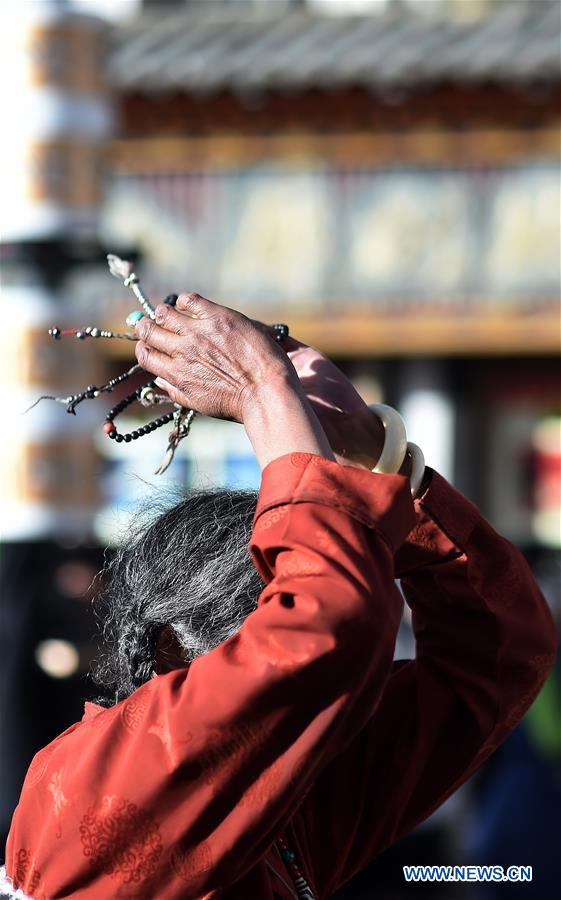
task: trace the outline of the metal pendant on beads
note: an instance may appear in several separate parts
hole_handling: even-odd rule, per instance
[[[149,407],[153,406],[156,401],[156,394],[153,387],[150,385],[144,387],[141,391],[139,396],[139,400],[143,407]]]

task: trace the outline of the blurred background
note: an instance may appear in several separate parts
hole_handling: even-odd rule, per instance
[[[148,295],[158,301],[173,291],[194,290],[268,322],[288,322],[292,334],[326,352],[350,375],[366,400],[391,403],[405,415],[409,438],[422,445],[427,461],[477,503],[496,528],[523,549],[559,622],[561,601],[560,202],[559,158],[561,5],[555,0],[211,0],[196,2],[7,0],[1,14],[3,140],[0,148],[3,328],[0,334],[5,420],[0,450],[3,504],[0,657],[0,825],[2,847],[28,762],[37,749],[81,716],[83,699],[96,693],[86,674],[97,647],[92,607],[105,550],[125,539],[138,506],[193,485],[258,487],[259,471],[241,426],[198,419],[166,476],[153,476],[167,444],[163,430],[128,445],[110,442],[102,431],[105,414],[131,387],[78,407],[75,419],[49,400],[21,415],[42,394],[65,396],[118,375],[133,363],[132,347],[127,341],[50,340],[48,327],[124,329],[135,298],[106,270],[107,251],[132,258]],[[337,895],[347,900],[398,899],[414,892],[442,898],[552,897],[559,869],[561,694],[558,668],[525,720],[479,775],[426,823]],[[533,886],[403,885],[402,863],[535,865]],[[120,431],[137,427],[147,416],[133,407],[119,419]],[[404,620],[397,655],[413,653],[409,624]]]

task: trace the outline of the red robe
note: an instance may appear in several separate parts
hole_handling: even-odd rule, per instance
[[[153,679],[110,710],[87,704],[86,715],[33,758],[8,838],[6,868],[15,885],[34,898],[136,898],[164,900],[222,897],[255,900],[291,897],[291,877],[273,844],[280,835],[294,851],[303,874],[319,898],[326,898],[381,851],[416,826],[479,767],[524,715],[552,666],[555,649],[554,626],[545,603],[520,553],[492,529],[475,507],[435,473],[422,499],[413,506],[406,478],[343,467],[317,456],[297,453],[276,460],[264,471],[251,546],[253,559],[266,584],[257,607],[236,635],[186,668]],[[416,660],[391,662],[403,603],[393,577],[399,577],[412,612],[417,645]]]

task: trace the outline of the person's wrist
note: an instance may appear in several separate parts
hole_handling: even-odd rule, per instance
[[[296,375],[287,371],[272,375],[265,384],[256,384],[245,394],[242,421],[262,469],[275,459],[296,452],[315,454],[334,460],[333,453],[326,436],[304,392]]]
[[[305,400],[305,396],[298,378],[292,366],[283,365],[275,367],[269,374],[266,381],[262,380],[250,383],[245,386],[241,399],[241,420],[245,425],[257,412],[283,401],[299,397]]]

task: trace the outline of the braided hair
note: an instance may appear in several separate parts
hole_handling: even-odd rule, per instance
[[[121,649],[124,665],[124,682],[123,687],[128,695],[150,679],[154,668],[155,646],[156,642],[155,637],[157,632],[154,626],[141,621],[141,611],[133,609],[129,628],[123,631],[120,637]]]
[[[248,548],[257,496],[254,492],[221,490],[191,492],[188,497],[137,527],[125,546],[118,548],[105,570],[106,589],[96,603],[105,649],[92,674],[94,680],[105,692],[96,701],[106,706],[122,700],[151,678],[154,672],[157,640],[163,628],[170,627],[182,650],[186,664],[217,646],[235,633],[249,613],[256,608],[262,582],[251,561]]]

